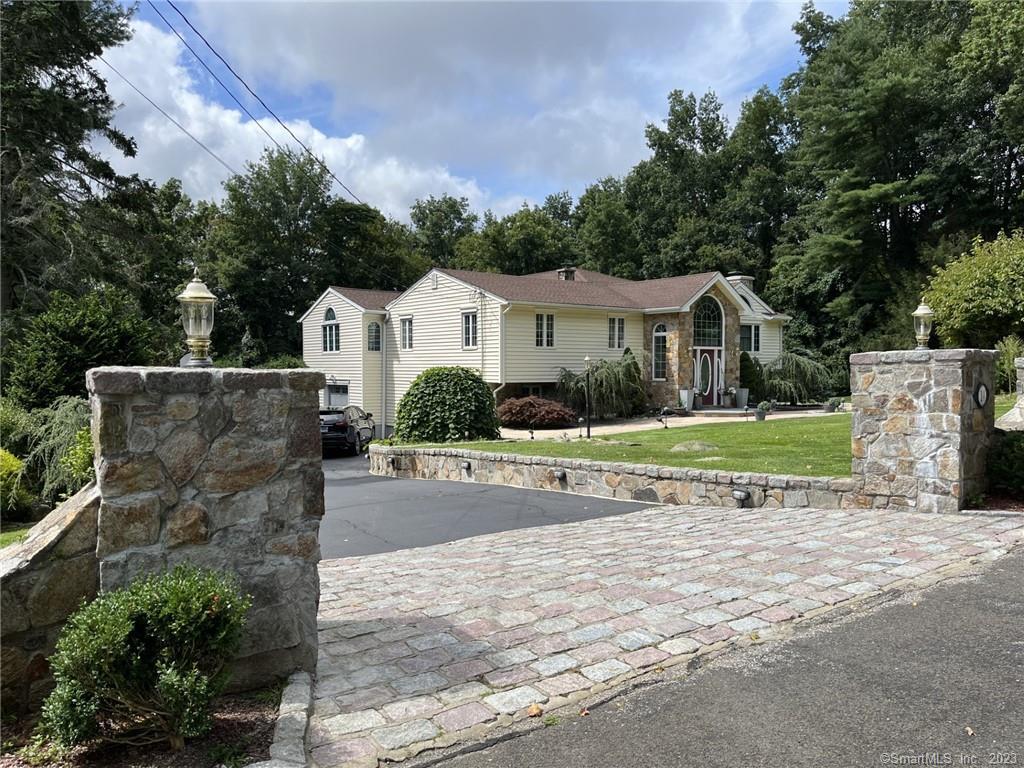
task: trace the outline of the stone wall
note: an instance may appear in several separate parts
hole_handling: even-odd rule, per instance
[[[323,373],[305,370],[282,371],[233,369],[129,368],[111,367],[88,372],[98,488],[101,496],[95,545],[101,591],[123,587],[139,575],[163,572],[182,562],[234,572],[253,600],[236,672],[236,687],[261,685],[299,669],[314,671],[317,656],[318,530],[324,507],[317,392],[325,386]]]
[[[19,714],[27,709],[37,707],[53,686],[47,659],[54,649],[60,629],[68,617],[81,603],[95,597],[99,584],[99,567],[95,552],[99,492],[94,484],[90,484],[35,525],[24,542],[4,548],[0,568],[0,701],[4,714]]]
[[[1024,431],[1024,358],[1015,358],[1016,378],[1016,401],[1011,410],[996,420],[995,427],[1007,431]]]
[[[651,402],[660,407],[666,406],[675,407],[678,403],[678,381],[682,381],[680,367],[687,359],[683,347],[686,328],[681,326],[681,319],[690,315],[678,313],[665,313],[644,315],[644,349],[646,353],[641,361],[645,381],[648,383],[648,394]],[[653,330],[655,326],[663,323],[667,331],[666,344],[666,379],[662,381],[652,380],[653,348]]]
[[[938,512],[954,512],[963,507],[968,498],[985,490],[985,459],[993,435],[995,350],[954,349],[867,353],[851,355],[852,433],[853,476],[863,478],[863,493],[888,499],[886,506]],[[975,397],[981,384],[988,388],[989,398],[982,408]]]
[[[450,448],[409,448],[370,445],[370,474],[405,478],[453,480],[560,491],[643,502],[731,507],[789,507],[842,508],[871,506],[873,500],[859,493],[859,484],[852,478],[814,477],[729,472],[494,453]],[[741,492],[741,499],[734,497],[734,490]]]

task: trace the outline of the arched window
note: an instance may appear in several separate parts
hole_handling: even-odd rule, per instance
[[[693,331],[693,347],[722,347],[722,329],[723,323],[721,307],[715,299],[709,296],[704,296],[697,303],[694,310]]]
[[[379,322],[373,321],[368,324],[367,333],[367,347],[368,351],[377,352],[381,351],[381,327]]]
[[[336,314],[333,308],[328,308],[325,313],[322,328],[322,352],[335,352],[339,350],[340,346],[340,338],[339,325],[337,321]]]
[[[655,380],[665,380],[667,377],[667,328],[665,324],[661,323],[655,326],[653,330],[652,345],[652,378]]]

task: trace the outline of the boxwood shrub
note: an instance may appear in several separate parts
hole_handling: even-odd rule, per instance
[[[461,440],[496,439],[499,435],[499,424],[492,391],[476,371],[463,367],[433,367],[425,370],[414,380],[398,405],[394,433],[395,438],[404,442],[448,442]]]
[[[137,745],[167,741],[173,749],[182,749],[185,739],[202,735],[211,728],[210,703],[229,681],[228,665],[238,648],[250,603],[231,575],[180,565],[171,572],[139,580],[124,589],[104,593],[74,613],[62,631],[50,663],[57,685],[43,705],[39,734],[61,749],[96,740]]]
[[[574,425],[576,418],[574,411],[560,402],[535,396],[528,396],[520,398],[511,398],[504,401],[498,406],[497,413],[502,426],[518,428],[554,428]]]

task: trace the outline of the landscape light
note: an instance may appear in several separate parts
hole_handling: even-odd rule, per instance
[[[209,356],[210,336],[214,323],[214,306],[217,299],[200,279],[197,266],[192,279],[177,298],[181,304],[183,326],[186,333],[186,342],[190,352],[189,358],[181,363],[182,367],[211,367],[212,362]]]
[[[918,344],[917,349],[928,349],[928,343],[931,333],[934,315],[934,312],[923,301],[913,313],[915,333],[916,339]]]

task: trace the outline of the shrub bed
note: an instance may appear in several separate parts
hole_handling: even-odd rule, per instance
[[[139,580],[127,588],[103,594],[74,613],[63,630],[50,662],[57,685],[43,705],[39,735],[61,750],[94,740],[135,745],[168,742],[175,751],[183,748],[185,739],[205,734],[211,726],[210,703],[224,688],[229,678],[227,665],[238,648],[251,599],[241,594],[234,577],[181,564],[169,573]]]
[[[511,398],[504,401],[498,406],[497,413],[502,426],[517,428],[554,428],[572,425],[576,419],[574,411],[560,402],[535,396],[528,396],[521,398]]]

